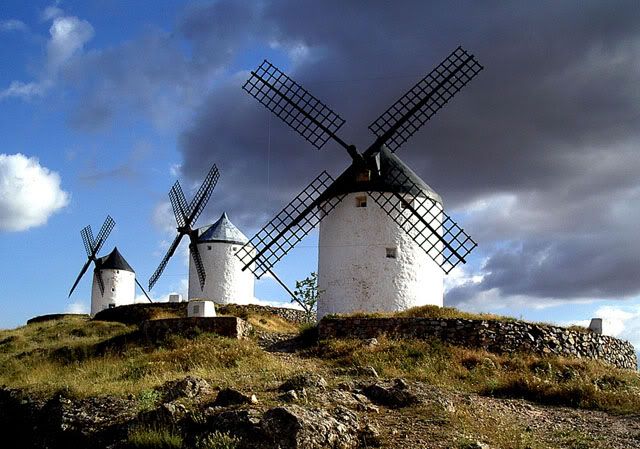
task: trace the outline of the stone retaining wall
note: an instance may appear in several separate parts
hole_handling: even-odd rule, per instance
[[[168,319],[152,320],[140,323],[139,328],[142,334],[146,337],[155,340],[168,334],[187,336],[188,337],[200,332],[211,332],[222,336],[241,339],[248,336],[251,326],[245,321],[236,317],[228,317],[224,317],[172,318]]]
[[[583,358],[598,359],[620,368],[637,369],[637,363],[635,349],[629,342],[587,331],[583,332],[556,326],[529,323],[521,321],[415,318],[367,318],[345,317],[326,317],[319,322],[319,339],[338,338],[353,338],[364,339],[385,335],[392,338],[414,338],[425,339],[436,338],[450,344],[469,347],[482,348],[494,353],[529,352],[541,355],[552,355]]]

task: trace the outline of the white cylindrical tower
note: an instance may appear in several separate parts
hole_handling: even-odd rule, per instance
[[[105,309],[134,303],[135,297],[135,272],[115,247],[114,250],[108,255],[98,259],[96,265],[93,278],[91,306],[91,317],[100,311]],[[104,293],[101,292],[96,273],[100,271],[104,287]]]
[[[208,299],[218,303],[249,304],[254,298],[254,276],[250,269],[242,271],[242,262],[235,254],[249,239],[235,226],[231,223],[225,212],[219,220],[209,226],[198,229],[198,248],[206,273],[206,281],[203,289],[201,289],[197,271],[192,257],[189,258],[189,299],[198,298]]]
[[[318,320],[327,314],[383,311],[392,312],[405,310],[412,307],[431,304],[443,306],[444,278],[442,270],[412,238],[374,200],[373,195],[380,195],[384,198],[399,203],[393,192],[399,193],[416,208],[420,202],[415,199],[428,197],[441,205],[441,198],[395,155],[383,148],[377,160],[383,177],[376,182],[363,182],[362,173],[358,174],[352,169],[347,170],[328,190],[327,200],[340,195],[345,195],[344,199],[320,221],[319,238],[318,283],[319,294],[318,307]],[[437,223],[441,217],[429,219]],[[403,173],[399,177],[397,169]]]

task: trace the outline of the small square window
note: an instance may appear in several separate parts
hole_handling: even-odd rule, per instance
[[[390,248],[386,248],[386,257],[395,259],[397,256],[397,249],[394,247]]]
[[[212,248],[212,246],[211,245],[207,245],[207,250],[211,250]]]
[[[199,305],[194,305],[193,308],[193,314],[195,315],[199,314]]]
[[[115,304],[114,303],[110,303],[109,305],[108,303],[108,308],[110,309],[115,308]]]
[[[113,292],[115,292],[115,287],[112,287],[111,290]]]
[[[367,207],[367,197],[365,196],[360,196],[356,197],[356,207]]]

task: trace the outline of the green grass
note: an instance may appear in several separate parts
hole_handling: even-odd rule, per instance
[[[129,431],[127,441],[127,447],[131,449],[180,449],[184,447],[182,437],[171,429],[167,428],[149,427],[136,427]]]

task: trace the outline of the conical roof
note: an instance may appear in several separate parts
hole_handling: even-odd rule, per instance
[[[370,155],[364,154],[365,158],[375,158],[381,174],[380,178],[369,180],[358,179],[361,172],[357,166],[353,165],[346,169],[322,195],[326,199],[350,193],[371,191],[376,192],[386,192],[409,193],[413,195],[423,195],[436,201],[442,203],[441,197],[398,157],[383,145],[379,151]]]
[[[248,238],[231,222],[225,212],[216,222],[211,225],[197,229],[198,235],[198,243],[207,242],[223,242],[234,243],[242,245],[248,242]]]
[[[106,256],[97,259],[96,264],[96,269],[115,269],[127,271],[134,272],[134,271],[115,246],[112,252]]]

